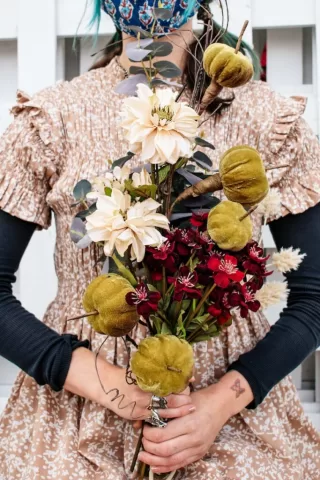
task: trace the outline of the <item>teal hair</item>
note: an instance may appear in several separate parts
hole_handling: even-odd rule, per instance
[[[89,26],[92,27],[92,26],[96,26],[97,30],[98,31],[101,19],[101,0],[92,0],[93,6],[93,11]]]

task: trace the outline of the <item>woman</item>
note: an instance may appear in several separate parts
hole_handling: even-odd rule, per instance
[[[0,354],[17,364],[25,373],[20,373],[0,423],[0,474],[5,480],[76,479],[96,480],[100,479],[121,480],[131,478],[130,466],[138,434],[134,431],[130,403],[137,402],[136,416],[149,417],[150,395],[126,384],[125,373],[128,357],[122,344],[108,338],[99,359],[99,369],[106,396],[97,378],[94,361],[101,339],[85,321],[65,321],[82,311],[81,301],[85,287],[98,274],[97,253],[93,248],[78,252],[69,239],[69,227],[73,215],[70,193],[79,178],[91,178],[104,172],[106,158],[118,158],[127,150],[118,123],[122,98],[114,93],[115,85],[126,76],[130,63],[120,42],[116,44],[117,56],[111,46],[96,69],[68,83],[62,83],[41,92],[31,99],[20,93],[13,111],[15,119],[0,142],[0,205],[1,209],[0,270],[0,323],[2,335]],[[275,94],[264,84],[254,82],[233,92],[222,92],[221,112],[205,124],[206,135],[217,146],[212,158],[216,168],[222,152],[233,145],[246,144],[259,148],[267,166],[290,164],[289,168],[275,169],[270,172],[270,183],[280,189],[282,205],[281,218],[270,223],[277,245],[300,247],[308,256],[297,273],[287,276],[291,292],[288,306],[271,332],[265,317],[251,312],[247,321],[235,316],[233,325],[220,337],[195,346],[196,370],[193,394],[169,396],[167,410],[158,413],[173,419],[165,429],[145,427],[141,460],[151,465],[155,473],[181,469],[176,478],[192,479],[313,480],[320,478],[320,437],[305,416],[291,379],[286,376],[320,344],[320,260],[315,248],[320,235],[318,217],[320,196],[319,143],[301,117],[305,107],[303,99],[285,99]],[[57,232],[55,259],[59,285],[57,298],[49,307],[42,324],[13,298],[11,285],[25,249],[35,229],[49,227],[51,210],[55,213]],[[164,28],[166,32],[177,29],[171,60],[183,68],[190,86],[193,81],[191,59],[183,51],[194,39],[191,22],[194,4],[174,1],[174,16]],[[154,0],[133,3],[125,1],[104,2],[105,10],[111,15],[126,42],[134,24],[148,29],[148,11]],[[261,216],[254,215],[256,239],[261,231]],[[132,332],[136,340],[142,339],[145,333],[141,325]],[[199,11],[206,25],[207,8],[202,6]],[[228,35],[223,41],[235,41]]]

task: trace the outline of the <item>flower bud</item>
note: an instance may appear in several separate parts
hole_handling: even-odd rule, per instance
[[[138,350],[133,356],[131,360],[131,369],[136,377],[139,387],[143,390],[158,396],[164,396],[181,393],[187,387],[189,382],[192,377],[194,360],[192,346],[187,342],[172,335],[158,335],[154,337],[149,337],[141,341],[139,345]]]
[[[209,212],[207,227],[209,235],[216,244],[223,250],[238,251],[242,250],[252,238],[252,225],[250,217],[243,218],[247,213],[243,206],[238,203],[227,201],[222,201]]]
[[[139,316],[135,305],[129,305],[126,301],[126,295],[131,292],[135,292],[134,288],[126,279],[119,275],[111,274],[106,275],[102,275],[94,279],[86,289],[83,299],[83,305],[86,312],[89,313],[97,311],[97,314],[88,317],[88,321],[94,330],[103,334],[115,337],[119,337],[124,336],[132,330],[139,320]]]

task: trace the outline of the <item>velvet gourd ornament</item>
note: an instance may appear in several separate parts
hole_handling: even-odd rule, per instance
[[[211,210],[208,217],[207,226],[208,234],[217,245],[223,250],[236,251],[242,250],[252,238],[252,224],[251,220],[243,206],[237,203],[226,200],[221,202]]]
[[[214,43],[205,50],[203,60],[203,66],[208,76],[213,79],[221,87],[235,88],[246,84],[252,77],[254,72],[252,63],[247,57],[240,52],[236,52],[234,48],[221,43]]]
[[[221,159],[220,163],[219,172],[224,192],[227,198],[232,201],[240,203],[246,207],[250,207],[257,204],[265,198],[269,190],[269,186],[262,160],[257,150],[247,145],[243,145],[234,147],[225,152]]]
[[[140,342],[136,353],[132,356],[131,363],[131,369],[136,378],[138,385],[142,390],[158,396],[166,396],[170,394],[178,394],[185,390],[193,374],[193,369],[194,361],[192,348],[188,342],[172,335],[158,335],[154,337],[148,337]]]
[[[126,301],[126,295],[131,292],[135,292],[129,281],[119,275],[113,274],[102,275],[94,279],[86,289],[83,299],[83,305],[86,313],[97,312],[97,314],[88,316],[88,321],[94,330],[103,334],[115,337],[119,337],[124,336],[130,332],[139,321],[139,317],[136,307],[128,305]]]

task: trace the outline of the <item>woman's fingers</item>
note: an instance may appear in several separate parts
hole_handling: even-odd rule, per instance
[[[167,458],[187,449],[190,448],[190,440],[188,435],[184,435],[177,438],[173,439],[160,443],[155,443],[150,441],[143,437],[143,443],[144,449],[147,453],[152,455],[156,457]]]
[[[183,418],[176,418],[169,422],[166,428],[157,428],[151,427],[146,425],[144,429],[144,438],[152,442],[159,443],[164,442],[169,440],[192,432],[192,424],[188,421],[189,417],[187,416]],[[190,415],[191,420],[192,415]]]
[[[163,418],[170,419],[176,418],[183,417],[192,413],[196,410],[195,406],[191,404],[188,404],[177,408],[157,409],[158,414]]]
[[[192,403],[192,399],[188,393],[187,394],[181,393],[183,394],[169,395],[166,399],[168,408],[176,408],[184,405],[188,405]]]
[[[140,461],[149,465],[150,465],[153,471],[157,472],[162,468],[162,472],[172,471],[185,465],[191,463],[192,458],[198,459],[202,456],[193,449],[194,448],[190,448],[172,455],[168,457],[163,457],[150,454],[146,451],[140,452],[138,457]]]

